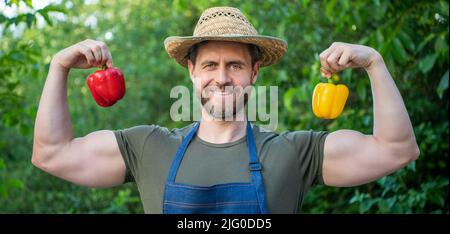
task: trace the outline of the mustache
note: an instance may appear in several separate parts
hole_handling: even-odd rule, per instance
[[[209,91],[225,91],[227,89],[234,89],[235,87],[235,85],[233,83],[229,82],[221,84],[215,83],[217,84],[211,84],[207,85],[202,89],[207,89]]]
[[[219,92],[231,94],[235,94],[235,95],[240,93],[240,87],[231,85],[232,84],[217,84],[219,85],[213,84],[215,85],[209,85],[203,88],[201,92],[202,96],[204,96],[208,97],[214,93],[215,92]]]
[[[201,90],[200,94],[202,98],[207,98],[211,97],[214,93],[218,92],[229,95],[230,94],[234,95],[235,97],[240,96],[240,94],[244,91],[242,87],[238,86],[218,86],[212,85],[206,87],[202,90]]]

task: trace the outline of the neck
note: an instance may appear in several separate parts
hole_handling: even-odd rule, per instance
[[[211,118],[205,118],[203,113],[199,128],[197,132],[197,136],[204,141],[216,144],[220,144],[232,142],[242,138],[242,137],[246,136],[246,118],[244,118],[244,121],[230,121],[214,120]]]

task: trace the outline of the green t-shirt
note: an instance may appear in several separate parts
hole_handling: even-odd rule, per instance
[[[263,168],[262,173],[265,189],[268,208],[270,213],[297,213],[302,203],[304,196],[312,184],[323,184],[322,173],[323,150],[325,139],[329,132],[322,131],[318,132],[311,131],[288,131],[281,133],[267,131],[253,124],[254,137],[258,155]],[[183,128],[170,130],[156,125],[143,125],[114,131],[120,150],[126,164],[127,170],[125,182],[134,181],[137,185],[144,208],[146,213],[162,213],[162,209],[164,189],[168,172],[177,150],[183,139],[192,128],[193,123]],[[187,149],[176,177],[176,182],[202,186],[235,182],[250,182],[249,159],[246,136],[233,142],[222,144],[215,144],[204,141],[197,136],[195,136]]]

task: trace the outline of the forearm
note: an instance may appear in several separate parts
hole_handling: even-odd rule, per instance
[[[69,142],[72,138],[72,129],[67,100],[67,82],[68,70],[52,62],[49,71],[43,90],[38,109],[36,118],[34,134],[34,147],[57,146]]]
[[[400,93],[393,80],[381,56],[379,56],[366,70],[369,76],[372,90],[373,100],[374,119],[373,130],[373,135],[376,139],[384,144],[391,146],[394,150],[408,150],[415,151],[417,146],[411,122],[406,108]]]

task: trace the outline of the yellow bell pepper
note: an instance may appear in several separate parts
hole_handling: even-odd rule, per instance
[[[331,79],[329,79],[329,83],[318,83],[315,87],[313,92],[313,96],[312,103],[313,112],[317,117],[325,119],[332,119],[336,118],[340,115],[344,108],[349,92],[347,86],[340,84],[337,85],[333,84]]]

